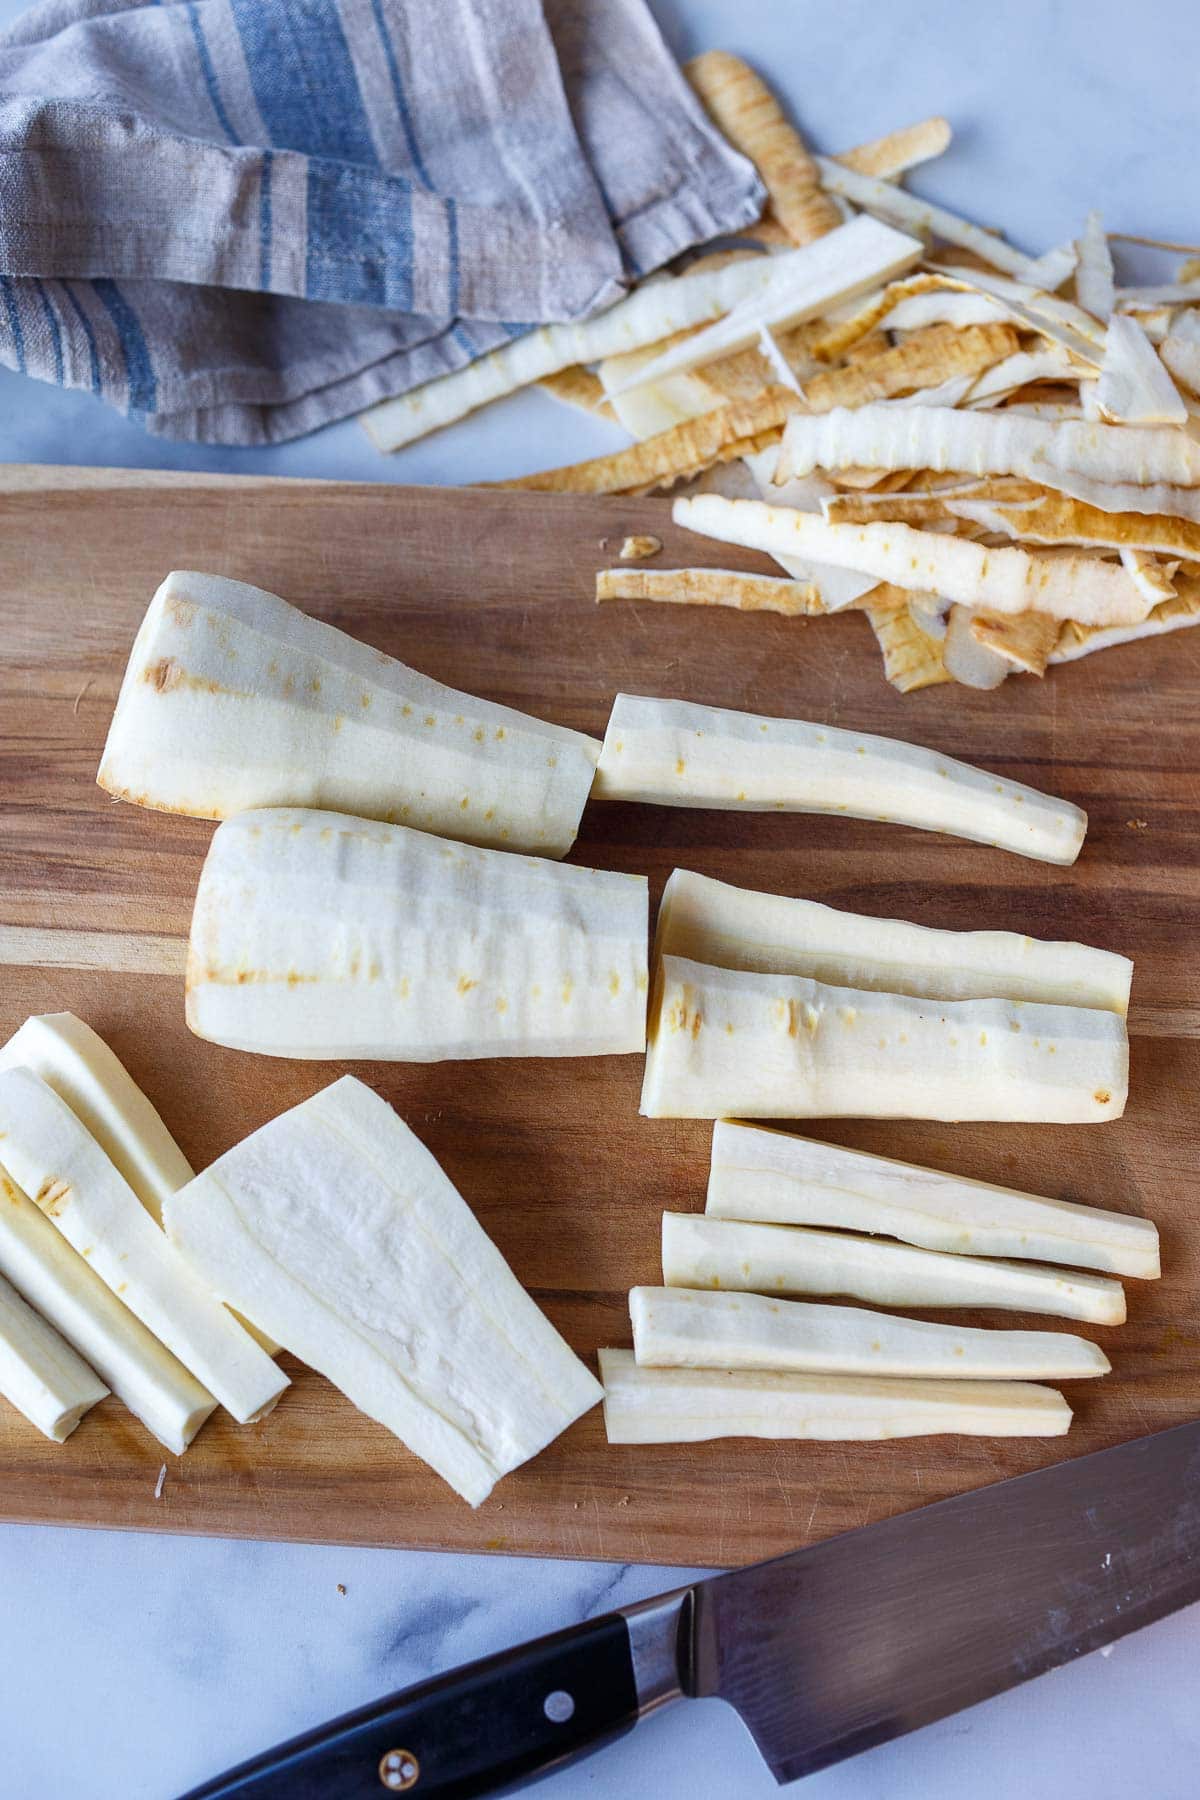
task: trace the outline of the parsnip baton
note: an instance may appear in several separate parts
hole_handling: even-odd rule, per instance
[[[1057,1262],[1125,1276],[1153,1279],[1160,1275],[1159,1234],[1151,1220],[1026,1193],[783,1132],[721,1120],[714,1127],[706,1207],[709,1216],[752,1221],[822,1226],[887,1236],[933,1250]]]
[[[1016,1000],[1114,1011],[1123,1017],[1128,1009],[1133,964],[1116,953],[1073,942],[1035,939],[1014,931],[951,931],[848,912],[813,901],[746,890],[677,868],[665,886],[658,918],[654,955],[670,954],[731,969],[806,976],[835,985],[952,1000],[1001,996]]]
[[[1034,1005],[1002,998],[946,1000],[828,985],[808,978],[728,970],[664,955],[656,985],[640,1110],[648,1116],[717,1118],[890,1117],[1092,1124],[1121,1116],[1128,1091],[1128,1047],[1124,1022],[1116,1013],[1076,1007]]]
[[[852,1235],[793,1226],[741,1222],[666,1211],[662,1224],[663,1275],[666,1286],[723,1289],[774,1294],[845,1295],[878,1306],[906,1308],[992,1307],[1004,1310],[1040,1313],[1104,1324],[1123,1324],[1126,1314],[1124,1290],[1116,1279],[1041,1264],[947,1254]]]
[[[217,828],[201,875],[192,922],[187,979],[187,1021],[197,1035],[240,1049],[298,1058],[367,1057],[417,1061],[520,1055],[583,1055],[639,1051],[644,1046],[648,897],[645,877],[598,871],[458,844],[400,827],[325,812],[272,809],[240,815]]]
[[[26,1067],[0,1072],[0,1140],[9,1173],[106,1285],[242,1424],[269,1412],[289,1382],[265,1353],[207,1291],[174,1250],[120,1174],[64,1101]]]
[[[636,1360],[642,1366],[735,1369],[772,1369],[796,1372],[954,1379],[1053,1380],[1099,1377],[1110,1370],[1109,1358],[1092,1342],[1065,1332],[982,1329],[908,1319],[855,1306],[814,1303],[725,1290],[639,1286],[629,1292]]]
[[[946,1382],[777,1372],[641,1368],[629,1351],[604,1349],[598,1353],[605,1390],[605,1425],[610,1444],[685,1443],[732,1437],[840,1441],[889,1439],[938,1434],[985,1436],[1058,1436],[1068,1431],[1072,1412],[1061,1395],[1053,1389],[1017,1382]]]
[[[215,1292],[335,1384],[361,1410],[382,1423],[474,1506],[484,1500],[498,1478],[533,1456],[601,1398],[599,1386],[522,1288],[437,1162],[384,1101],[348,1075],[251,1134],[166,1202],[166,1229],[176,1247]]]
[[[177,1455],[185,1450],[218,1403],[122,1303],[4,1170],[0,1167],[0,1271],[84,1359],[163,1446]]]
[[[63,1338],[23,1300],[5,1279],[0,1276],[0,1393],[45,1436],[58,1444],[66,1440],[87,1410],[107,1396],[109,1389]]]
[[[260,589],[211,575],[175,571],[159,587],[135,639],[97,777],[108,793],[144,806],[216,819],[266,805],[325,806],[410,824],[451,837],[558,856],[570,849],[590,789],[599,745],[587,736],[448,688]]]
[[[987,843],[1041,860],[1067,866],[1078,857],[1088,818],[1080,808],[917,745],[811,722],[766,717],[672,700],[616,695],[596,775],[595,794],[600,798],[737,810],[778,810],[829,813],[896,822]]]

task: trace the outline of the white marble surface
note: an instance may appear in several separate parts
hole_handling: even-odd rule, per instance
[[[279,1737],[443,1667],[673,1583],[667,1571],[11,1528],[0,1530],[0,1800],[79,1794],[102,1800],[160,1800]],[[1187,240],[1200,235],[1200,207],[1195,198],[1195,72],[1200,60],[1200,15],[1191,0],[1012,0],[989,6],[944,0],[801,6],[787,0],[655,0],[680,55],[719,43],[756,59],[788,94],[815,143],[831,151],[935,110],[949,114],[958,134],[952,155],[913,182],[924,193],[1006,227],[1020,245],[1037,251],[1073,233],[1089,205],[1103,205],[1110,227]],[[1020,1690],[810,1780],[812,1800],[1106,1800],[1133,1791],[1161,1800],[1189,1800],[1197,1791],[1200,1716],[1195,1687],[1200,1608]],[[255,471],[390,481],[451,482],[587,455],[618,440],[615,429],[584,420],[538,395],[521,396],[390,461],[377,457],[353,423],[274,451],[237,453],[168,445],[81,396],[60,394],[0,371],[0,459]],[[550,1800],[644,1793],[661,1800],[750,1799],[776,1791],[734,1714],[714,1702],[662,1714],[602,1757],[556,1777],[540,1790]],[[0,22],[21,9],[0,0]]]

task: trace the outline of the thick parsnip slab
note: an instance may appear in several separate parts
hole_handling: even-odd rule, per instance
[[[667,955],[657,975],[641,1103],[642,1114],[653,1117],[821,1118],[857,1117],[1096,1123],[1121,1116],[1127,1096],[1128,1048],[1124,1022],[1116,1013],[1072,1007],[1033,1005],[1007,999],[928,1000],[900,994],[829,985],[810,979],[723,969]]]
[[[676,701],[617,694],[596,775],[596,798],[732,810],[774,810],[835,814],[889,821],[959,836],[1060,865],[1070,865],[1078,855],[1087,826],[1083,810],[916,745],[804,721],[770,718]]]
[[[953,931],[853,913],[808,900],[742,889],[678,868],[664,886],[654,951],[744,971],[808,976],[825,983],[937,999],[962,1000],[996,996],[1057,1006],[1104,1009],[1124,1016],[1128,1009],[1133,964],[1118,954],[1067,941],[1039,940],[1012,931]]]
[[[197,890],[188,957],[187,1022],[196,1035],[239,1049],[300,1058],[363,1057],[416,1061],[522,1055],[596,1055],[639,1051],[644,1046],[648,896],[646,878],[571,866],[456,844],[415,831],[327,812],[271,809],[225,821],[214,835]]]
[[[116,1296],[242,1424],[269,1412],[290,1382],[262,1350],[210,1295],[173,1250],[140,1201],[64,1100],[27,1068],[12,1068],[0,1073],[0,1127],[6,1166],[13,1178]]]
[[[14,1067],[30,1068],[67,1104],[158,1224],[165,1198],[193,1177],[193,1170],[155,1108],[108,1045],[83,1020],[69,1012],[29,1017],[0,1050],[0,1071]]]
[[[640,1367],[629,1351],[602,1349],[599,1353],[607,1437],[610,1444],[691,1443],[731,1437],[820,1441],[871,1441],[940,1434],[983,1436],[1054,1436],[1066,1433],[1073,1415],[1057,1390],[1018,1382],[946,1382],[745,1370],[657,1369]]]
[[[403,821],[450,837],[563,856],[574,840],[592,780],[599,745],[585,736],[443,686],[265,591],[219,577],[175,572],[158,589],[135,640],[96,779],[110,794],[148,807],[216,819],[264,805],[330,806],[366,816]]]
[[[35,1309],[51,1324],[163,1446],[174,1454],[182,1454],[218,1403],[112,1292],[19,1187],[6,1170],[0,1167],[0,1271]]]
[[[714,1126],[706,1209],[709,1216],[768,1223],[820,1226],[894,1238],[935,1251],[1056,1262],[1123,1276],[1153,1279],[1160,1275],[1158,1230],[1148,1219],[1043,1197],[769,1129],[722,1120]]]
[[[667,1211],[662,1224],[663,1275],[666,1286],[744,1291],[768,1294],[843,1295],[875,1305],[899,1308],[947,1308],[984,1307],[1038,1313],[1109,1325],[1124,1323],[1127,1312],[1121,1282],[1098,1275],[1039,1264],[948,1254],[845,1234],[785,1225],[740,1222]]]
[[[636,1361],[642,1366],[735,1369],[770,1369],[795,1372],[945,1379],[1061,1380],[1099,1377],[1110,1371],[1110,1362],[1096,1344],[1069,1333],[970,1328],[914,1320],[857,1307],[792,1300],[721,1290],[640,1286],[629,1292]]]
[[[334,1383],[361,1410],[382,1423],[474,1506],[483,1501],[499,1478],[540,1451],[601,1398],[598,1384],[531,1300],[433,1157],[385,1102],[353,1077],[344,1077],[250,1135],[169,1200],[164,1214],[169,1237],[212,1290]]]
[[[487,404],[575,364],[592,364],[642,347],[681,330],[716,320],[771,281],[778,259],[751,257],[680,278],[655,277],[591,319],[536,328],[461,368],[378,405],[360,415],[361,422],[378,450],[392,452],[464,417]]]
[[[768,279],[736,307],[706,329],[679,342],[626,379],[626,386],[653,383],[758,343],[762,327],[784,330],[812,319],[911,268],[924,252],[920,240],[863,215],[792,252],[767,258]]]
[[[992,548],[961,537],[889,521],[862,525],[835,524],[799,510],[746,499],[734,500],[708,494],[676,500],[672,509],[675,522],[701,535],[765,551],[781,560],[797,557],[851,569],[911,592],[932,592],[963,604],[1011,614],[1034,611],[1089,623],[1130,623],[1145,616],[1149,603],[1123,567],[1087,557],[1054,557],[1028,552],[1014,545]],[[902,409],[908,417],[930,409]]]
[[[883,401],[856,410],[838,409],[821,415],[792,417],[787,427],[776,479],[805,476],[815,470],[866,467],[882,471],[920,469],[975,475],[1010,475],[1062,489],[1064,478],[1149,488],[1161,484],[1188,488],[1200,484],[1200,443],[1174,428],[1117,426],[1089,421],[1050,422],[999,412],[973,412],[929,407],[907,408]]]
[[[108,1395],[109,1389],[57,1332],[25,1302],[7,1281],[0,1275],[0,1394],[46,1437],[60,1444],[69,1436],[86,1411]]]

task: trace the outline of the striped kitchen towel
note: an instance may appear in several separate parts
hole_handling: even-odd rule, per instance
[[[535,324],[582,317],[615,301],[628,283],[694,244],[753,222],[764,200],[755,172],[708,124],[641,0],[42,0],[0,35],[0,362],[46,380],[90,390],[167,436],[246,445],[294,437],[456,368]]]

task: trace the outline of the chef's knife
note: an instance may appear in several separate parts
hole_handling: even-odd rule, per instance
[[[981,1700],[1107,1643],[1200,1598],[1200,1424],[1196,1422],[941,1502],[771,1561],[713,1578],[471,1664],[335,1720],[193,1791],[185,1800],[359,1800],[408,1792],[417,1800],[462,1800],[520,1782],[594,1749],[664,1703],[717,1695],[736,1707],[777,1779],[785,1783]]]

